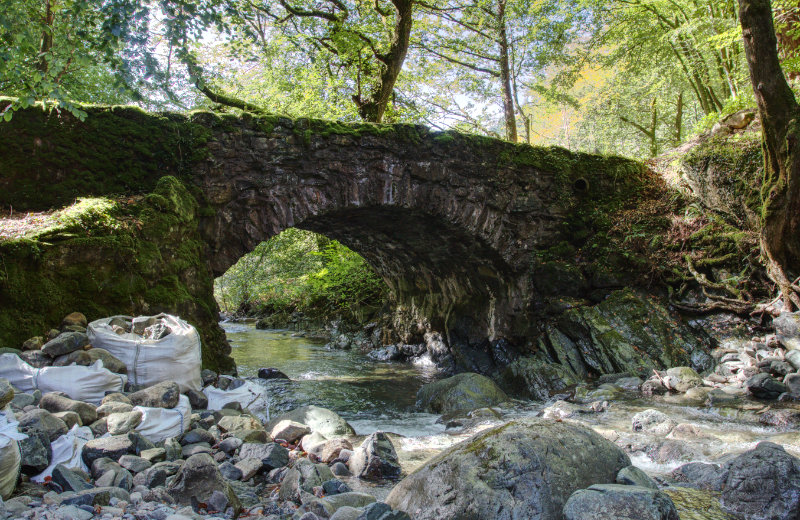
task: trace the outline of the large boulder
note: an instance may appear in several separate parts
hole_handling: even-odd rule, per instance
[[[203,453],[190,456],[181,466],[167,490],[170,496],[180,505],[192,505],[192,499],[207,504],[215,493],[221,493],[227,500],[227,506],[233,508],[235,516],[241,511],[241,503],[231,487],[222,475],[211,456]],[[219,499],[215,496],[215,502]]]
[[[630,465],[629,457],[619,448],[590,429],[575,425],[541,419],[528,419],[508,423],[481,433],[439,454],[400,482],[391,492],[386,501],[392,508],[404,511],[417,520],[463,519],[484,520],[563,520],[562,509],[572,493],[595,484],[614,483],[618,471]]]
[[[355,431],[346,421],[333,411],[320,407],[311,405],[301,407],[286,413],[270,421],[268,425],[268,430],[272,430],[280,421],[287,420],[299,423],[310,427],[312,431],[320,434],[328,439],[355,435]]]
[[[289,463],[289,453],[287,449],[276,443],[243,443],[239,452],[240,459],[255,459],[260,460],[263,466],[270,470],[282,467]]]
[[[47,435],[50,442],[55,440],[62,435],[66,434],[69,430],[65,422],[46,410],[37,408],[28,411],[18,418],[19,428],[23,430],[31,428],[36,429],[43,432]]]
[[[788,350],[800,350],[800,311],[792,313],[784,312],[777,317],[773,319],[773,324],[777,338]]]
[[[397,478],[401,472],[396,451],[389,437],[383,432],[376,432],[369,435],[355,451],[349,460],[349,469],[356,476],[363,479],[372,480],[387,478]]]
[[[79,332],[65,332],[44,344],[41,350],[42,353],[52,358],[73,352],[82,348],[89,344],[89,338],[85,333]]]
[[[722,467],[716,488],[722,491],[720,499],[722,507],[730,513],[742,516],[748,520],[791,520],[800,518],[800,459],[789,454],[779,445],[769,442],[761,442],[753,449],[731,460]]]
[[[493,406],[508,400],[508,396],[488,377],[474,373],[462,373],[445,379],[423,385],[417,393],[417,406],[426,411],[445,414],[460,412],[468,412],[480,408]]]
[[[563,511],[565,520],[680,520],[674,505],[670,498],[661,491],[645,487],[615,484],[600,484],[591,486],[587,489],[577,490],[568,500]]]

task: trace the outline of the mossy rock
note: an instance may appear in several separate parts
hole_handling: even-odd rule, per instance
[[[681,520],[734,520],[735,517],[727,513],[722,509],[719,498],[719,493],[710,491],[681,487],[668,487],[661,490],[673,501]]]
[[[417,406],[422,409],[433,413],[450,414],[460,412],[468,412],[480,408],[490,407],[508,400],[508,396],[490,378],[474,373],[461,373],[443,380],[423,385],[417,393]]]

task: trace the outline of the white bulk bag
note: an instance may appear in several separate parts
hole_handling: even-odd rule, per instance
[[[153,316],[169,327],[171,333],[159,340],[147,339],[133,333],[116,334],[109,323],[115,318],[131,320],[130,316],[116,316],[93,321],[88,325],[87,333],[93,347],[107,350],[126,365],[129,379],[134,385],[149,386],[166,381],[174,381],[179,385],[182,393],[189,389],[198,391],[202,388],[201,369],[201,343],[199,334],[195,328],[179,318],[165,314]]]
[[[8,379],[12,385],[24,392],[31,392],[38,388],[42,393],[53,392],[63,392],[73,399],[98,405],[107,392],[122,392],[127,380],[126,376],[114,373],[104,368],[101,360],[96,361],[93,365],[88,366],[72,365],[68,366],[35,368],[24,361],[15,354],[0,354],[0,377]]]
[[[20,433],[17,428],[18,424],[14,418],[14,414],[3,411],[0,414],[0,496],[3,499],[8,499],[14,491],[19,475],[21,467],[21,456],[19,447],[17,441],[27,438],[27,435]]]
[[[152,442],[159,442],[172,437],[176,437],[181,435],[190,427],[192,409],[188,398],[184,395],[180,395],[179,402],[175,407],[170,409],[153,407],[146,407],[136,406],[133,410],[139,410],[143,413],[142,422],[134,429]]]
[[[211,386],[204,388],[203,392],[208,399],[208,410],[220,410],[227,404],[234,402],[238,402],[242,407],[248,409],[262,421],[269,421],[269,408],[270,402],[265,388],[250,381],[245,381],[244,385],[232,390],[224,390]]]
[[[41,473],[31,478],[31,480],[41,483],[45,481],[46,477],[50,477],[56,465],[63,464],[67,467],[72,468],[78,468],[87,472],[90,470],[82,460],[82,451],[85,444],[94,438],[94,436],[90,428],[86,426],[79,426],[75,424],[68,433],[60,436],[51,443],[52,453],[52,459],[50,465]]]

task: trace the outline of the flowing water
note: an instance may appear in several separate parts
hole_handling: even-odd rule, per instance
[[[618,390],[611,398],[601,392],[596,398],[610,400],[610,406],[603,413],[587,413],[587,404],[514,402],[498,410],[501,416],[464,421],[464,427],[447,429],[438,416],[419,412],[415,409],[416,393],[421,386],[440,376],[432,365],[372,361],[361,352],[325,349],[324,343],[293,335],[290,331],[256,330],[251,324],[223,323],[241,376],[255,377],[260,367],[274,367],[288,375],[291,380],[258,381],[266,387],[272,401],[272,415],[303,405],[313,404],[334,410],[346,419],[360,436],[379,431],[394,432],[393,440],[405,472],[411,471],[433,455],[481,430],[511,419],[545,413],[545,417],[558,417],[588,425],[626,450],[635,464],[653,476],[663,477],[676,467],[691,461],[719,461],[752,448],[760,441],[769,440],[783,445],[787,451],[800,456],[800,435],[796,426],[800,420],[800,407],[792,403],[773,403],[768,407],[763,403],[742,399],[720,407],[713,407],[678,396],[644,399],[635,393]],[[649,408],[655,408],[667,414],[678,424],[692,425],[688,433],[665,439],[630,431],[633,414]],[[376,485],[350,481],[350,485],[368,489],[379,498],[385,495],[392,483]],[[787,420],[782,422],[765,420],[768,414],[784,413]]]

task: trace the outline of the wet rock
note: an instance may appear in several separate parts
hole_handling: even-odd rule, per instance
[[[14,399],[15,393],[13,388],[7,379],[0,378],[0,408],[3,408],[7,405]]]
[[[367,437],[349,460],[349,469],[356,476],[363,479],[374,480],[399,477],[401,469],[394,446],[388,436],[383,432],[375,432]]]
[[[575,492],[568,500],[563,510],[564,518],[568,520],[679,520],[679,516],[670,498],[665,494],[655,489],[643,487],[614,484],[598,484]]]
[[[350,450],[354,449],[352,445],[347,439],[335,439],[325,442],[321,451],[320,458],[323,463],[329,464],[339,457],[340,452],[344,449]]]
[[[778,317],[774,318],[772,323],[774,327],[777,338],[783,344],[787,350],[800,350],[800,312],[789,313],[784,311]]]
[[[304,424],[289,420],[281,420],[272,428],[270,434],[273,439],[279,439],[287,442],[293,444],[304,436],[311,433],[311,428]]]
[[[260,368],[258,371],[258,378],[267,380],[274,379],[284,379],[288,380],[289,378],[286,374],[275,368]]]
[[[165,381],[131,394],[128,396],[131,402],[135,406],[169,408],[174,408],[178,403],[180,394],[180,390],[178,384],[170,381]]]
[[[672,471],[671,476],[675,481],[688,484],[701,489],[715,489],[718,485],[720,466],[715,464],[699,462],[693,462],[681,466]]]
[[[356,508],[361,508],[369,505],[375,503],[375,498],[371,495],[365,493],[351,492],[347,492],[333,495],[328,495],[321,499],[311,501],[307,506],[304,506],[300,509],[305,509],[319,518],[330,518],[339,510],[345,507]]]
[[[127,454],[135,454],[136,452],[134,445],[127,435],[119,435],[115,436],[92,439],[86,443],[82,452],[82,458],[85,464],[90,467],[94,461],[100,458],[106,457],[114,461]]]
[[[800,459],[788,454],[781,446],[768,442],[761,442],[752,450],[746,452],[725,464],[721,469],[718,488],[722,490],[720,499],[723,509],[731,513],[744,516],[749,520],[791,520],[800,516]]]
[[[51,392],[43,395],[39,403],[39,407],[52,412],[58,412],[71,411],[75,412],[80,416],[82,424],[90,424],[98,419],[96,407],[88,403],[83,402],[71,399],[55,392]]]
[[[280,487],[279,496],[281,500],[290,500],[296,502],[300,502],[302,491],[312,493],[314,487],[321,486],[323,482],[335,478],[328,466],[321,464],[315,464],[306,458],[301,458],[296,461],[286,474]]]
[[[662,412],[652,409],[648,409],[634,415],[632,421],[632,431],[647,433],[659,436],[665,436],[671,432],[676,425],[675,422]]]
[[[417,405],[420,409],[436,413],[468,412],[480,408],[493,406],[508,400],[508,396],[490,379],[479,374],[471,373],[462,373],[443,380],[423,385],[417,393]]]
[[[287,449],[276,443],[269,443],[265,444],[255,443],[244,443],[239,450],[239,455],[240,459],[253,458],[260,460],[265,468],[269,470],[282,467],[287,465],[289,461],[289,453]]]
[[[318,433],[329,439],[340,437],[345,437],[355,435],[355,431],[346,421],[333,411],[320,407],[311,405],[298,408],[276,418],[269,423],[269,429],[282,420],[288,420],[307,425],[311,428],[312,432]]]
[[[619,471],[616,477],[616,484],[638,486],[653,489],[658,489],[658,485],[643,471],[635,466],[628,466]]]
[[[755,397],[761,399],[777,399],[780,395],[788,390],[784,384],[776,380],[768,374],[764,373],[758,373],[751,377],[745,382],[745,386],[750,393]]]
[[[167,491],[179,505],[191,505],[193,500],[200,502],[207,502],[215,492],[222,493],[227,500],[227,504],[234,509],[234,514],[238,515],[241,509],[241,503],[231,487],[225,480],[211,457],[206,454],[198,454],[188,458],[178,471],[172,483],[168,486]]]
[[[702,454],[691,444],[682,441],[672,440],[667,440],[646,451],[651,460],[657,463],[664,464],[679,461],[686,461],[699,458]]]
[[[555,363],[547,359],[542,359],[538,357],[523,357],[515,360],[506,367],[501,376],[502,384],[515,394],[538,400],[544,400],[549,399],[554,391],[562,391],[579,382],[578,377],[569,367]]]
[[[643,383],[640,389],[642,393],[646,396],[659,395],[664,395],[668,390],[660,379],[649,379]]]
[[[315,456],[321,460],[322,451],[325,445],[328,440],[319,433],[315,432],[303,437],[300,444],[301,448],[308,453]]]
[[[41,349],[41,353],[53,358],[79,350],[89,344],[89,338],[85,333],[79,332],[65,332],[44,344]]]
[[[39,430],[46,433],[49,441],[51,442],[57,439],[58,437],[67,433],[68,429],[65,423],[46,410],[42,409],[33,409],[18,417],[19,429],[26,429],[31,428]]]
[[[541,518],[561,518],[562,508],[571,494],[592,484],[613,482],[621,469],[631,464],[628,456],[619,448],[590,429],[570,424],[537,419],[511,422],[483,432],[442,452],[397,484],[385,501],[394,509],[404,511],[417,520],[440,520],[446,518],[469,518],[475,520],[530,518],[533,510],[539,512]]]

